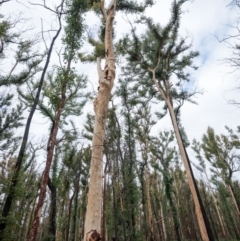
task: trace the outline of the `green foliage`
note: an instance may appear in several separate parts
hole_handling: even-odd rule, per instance
[[[23,39],[22,34],[20,33],[13,33],[14,29],[20,20],[15,22],[11,22],[8,20],[4,20],[0,22],[0,34],[1,42],[0,51],[0,55],[1,65],[4,62],[1,61],[8,59],[8,52],[10,47],[12,47],[11,51],[15,51],[15,63],[11,66],[8,74],[3,75],[3,71],[0,75],[0,86],[8,86],[12,84],[23,84],[37,73],[43,69],[39,66],[45,55],[45,53],[42,54],[37,51],[33,50],[34,46],[35,46],[36,42],[35,40],[27,39]],[[16,72],[17,66],[21,66],[21,72]],[[0,19],[5,17],[1,14]]]
[[[99,41],[95,40],[90,36],[88,37],[88,41],[94,48],[93,53],[86,55],[85,54],[80,52],[78,55],[78,56],[82,62],[95,62],[98,56],[99,57],[104,58],[105,56],[105,49],[104,42],[101,38],[101,35],[99,35],[100,40]]]
[[[6,219],[7,225],[3,238],[4,241],[15,240],[19,239],[20,235],[19,231],[21,228],[22,222],[24,222],[24,218],[27,214],[34,199],[37,192],[38,186],[38,181],[39,175],[35,169],[36,163],[36,154],[39,147],[34,146],[30,143],[27,147],[27,152],[24,159],[23,167],[20,173],[18,180],[18,184],[15,189],[16,194],[14,200],[15,201],[10,213]],[[15,167],[16,157],[11,157],[2,161],[0,166],[1,168],[0,183],[2,195],[6,195],[9,191],[9,188],[14,168]]]
[[[216,135],[213,129],[209,127],[206,134],[203,135],[202,141],[202,146],[204,153],[206,159],[211,163],[214,168],[212,170],[217,176],[221,176],[225,182],[230,183],[234,172],[238,172],[240,169],[240,155],[238,154],[240,138],[239,137],[239,129],[234,133],[231,129],[227,127],[226,129],[230,135]]]
[[[77,52],[80,48],[82,46],[83,40],[83,35],[85,28],[84,23],[84,19],[83,17],[88,8],[87,3],[87,1],[83,0],[67,0],[66,3],[66,9],[67,13],[65,17],[66,25],[65,29],[64,27],[65,32],[64,36],[62,40],[65,48],[64,54],[63,55],[65,63],[66,63],[70,60],[68,59],[74,59],[72,60],[77,61]]]
[[[198,52],[190,51],[191,45],[187,43],[187,38],[179,37],[178,33],[181,13],[181,6],[186,1],[173,1],[172,8],[172,15],[170,20],[167,25],[163,27],[158,24],[154,24],[152,19],[144,17],[141,19],[141,23],[144,23],[148,28],[146,32],[138,36],[136,32],[136,28],[132,28],[132,35],[126,37],[120,41],[117,48],[121,54],[125,55],[128,61],[128,66],[127,71],[130,71],[136,74],[135,79],[139,78],[138,82],[135,87],[136,90],[140,85],[146,87],[148,93],[147,96],[159,95],[158,91],[156,91],[156,87],[152,80],[152,74],[151,70],[155,69],[155,76],[159,85],[163,88],[165,94],[171,95],[172,100],[181,103],[176,106],[181,106],[185,100],[191,100],[192,93],[188,93],[185,89],[184,81],[190,81],[190,74],[186,71],[189,67],[195,69],[197,68],[193,63],[193,59],[198,56]]]
[[[90,54],[79,53],[78,56],[82,62],[95,62],[97,58],[97,57],[104,58],[106,54],[104,39],[105,37],[105,21],[104,16],[101,16],[101,24],[98,33],[98,40],[95,40],[94,37],[89,34],[88,39],[88,41],[90,44],[94,49],[92,53]],[[130,13],[135,14],[143,13],[145,9],[149,6],[153,5],[153,1],[151,0],[146,0],[144,3],[140,4],[136,1],[128,0],[117,0],[116,3],[116,12],[121,11],[126,13]],[[90,0],[89,4],[97,15],[99,16],[101,12],[100,9],[104,3],[104,1],[94,1]],[[114,1],[111,1],[110,6],[106,7],[105,5],[104,7],[104,11],[108,12],[108,10],[112,5]],[[113,40],[115,31],[113,28]]]
[[[23,106],[24,105],[20,104],[16,106],[18,107],[10,109],[11,103],[13,96],[12,94],[5,94],[7,95],[2,94],[0,97],[0,151],[4,153],[4,156],[8,156],[10,154],[14,154],[12,153],[16,150],[16,146],[19,140],[18,136],[14,138],[16,129],[22,125],[21,121],[23,120],[22,114],[23,110]]]
[[[66,95],[65,105],[61,115],[62,120],[66,120],[62,124],[67,124],[66,117],[73,115],[78,116],[82,114],[82,109],[86,102],[86,98],[88,94],[81,91],[86,87],[87,79],[85,76],[81,76],[77,75],[74,69],[70,70],[67,76],[65,74],[65,70],[61,68],[55,68],[55,71],[48,75],[47,79],[43,85],[43,89],[42,96],[38,104],[39,108],[44,116],[48,117],[52,122],[55,120],[55,116],[59,106],[59,104],[64,95]],[[28,84],[29,88],[28,93],[24,93],[22,89],[18,87],[18,92],[20,96],[22,101],[28,106],[30,106],[34,99],[34,94],[37,83],[32,82]]]
[[[139,2],[132,0],[119,0],[117,1],[116,2],[116,11],[122,11],[128,13],[142,13],[146,8],[146,7],[154,5],[152,0],[145,0],[143,3],[139,4]],[[103,1],[97,0],[89,0],[88,2],[90,7],[92,7],[92,9],[98,16],[100,13],[100,9],[102,2]],[[106,10],[110,7],[108,6],[103,6],[107,9]],[[110,4],[111,6],[112,2],[112,0]]]

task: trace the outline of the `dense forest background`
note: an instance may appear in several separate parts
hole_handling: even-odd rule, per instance
[[[89,0],[29,1],[0,0],[0,156],[0,241],[28,240],[49,241],[86,241],[111,240],[140,241],[169,240],[240,240],[240,141],[238,81],[239,57],[239,1],[222,1],[221,5],[213,1],[208,7],[199,1],[177,0],[167,3],[160,1],[93,1]],[[88,207],[96,207],[100,202],[100,215],[92,213],[100,227],[92,225]],[[96,131],[96,121],[102,128],[101,133]],[[100,144],[94,145],[94,138],[101,140]],[[96,178],[90,186],[90,181],[96,173]],[[98,108],[103,109],[103,114],[99,114]],[[110,95],[108,100],[105,91]],[[96,166],[100,163],[99,172]]]

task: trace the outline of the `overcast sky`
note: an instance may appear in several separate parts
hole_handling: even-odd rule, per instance
[[[181,20],[181,35],[189,34],[193,41],[193,50],[199,51],[200,55],[196,60],[199,69],[194,73],[192,83],[198,86],[198,89],[204,90],[203,95],[199,95],[196,100],[198,105],[186,103],[182,109],[182,123],[191,142],[193,138],[200,140],[202,136],[206,131],[208,126],[213,127],[217,133],[223,133],[225,125],[235,129],[239,124],[240,116],[240,109],[228,104],[228,100],[232,99],[240,101],[239,92],[234,90],[239,85],[238,72],[230,73],[234,70],[221,62],[220,60],[230,56],[231,52],[225,43],[220,43],[215,36],[218,36],[221,40],[225,35],[232,34],[236,30],[229,26],[236,26],[238,14],[236,9],[227,7],[227,0],[195,0],[184,5],[184,13]],[[43,20],[45,30],[56,23],[52,14],[38,6],[30,6],[27,2],[19,0],[23,5],[13,0],[4,4],[0,12],[6,15],[10,14],[13,17],[21,11],[23,16],[29,19],[27,24],[34,27],[34,33],[40,32],[41,28],[41,17]],[[170,14],[170,0],[156,0],[157,4],[151,9],[147,10],[147,14],[153,18],[157,22],[164,24],[168,21]],[[92,83],[96,85],[94,88],[96,89],[98,80],[96,66],[92,65],[83,66],[79,64],[79,71],[88,75]],[[117,21],[117,35],[120,36],[130,28],[126,20],[126,16],[119,14],[116,19]],[[31,129],[31,133],[42,135],[45,129],[41,124],[46,122],[36,115]],[[158,122],[154,129],[158,131],[165,129],[171,128],[170,119],[167,117]],[[96,31],[99,21],[93,14],[89,14],[87,22],[92,32]],[[82,126],[85,122],[83,117],[77,123]],[[61,41],[59,40],[56,49],[61,49]],[[51,64],[57,63],[57,58],[53,57]],[[89,49],[85,46],[82,51],[86,51]],[[32,0],[36,4],[42,1]],[[60,2],[48,0],[47,3],[54,2]]]

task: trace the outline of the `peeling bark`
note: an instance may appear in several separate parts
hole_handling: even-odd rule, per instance
[[[54,123],[49,137],[47,151],[47,156],[46,165],[43,174],[40,187],[40,192],[38,201],[37,206],[34,212],[34,216],[33,221],[28,239],[28,241],[35,241],[36,239],[37,232],[40,221],[42,210],[42,208],[44,201],[46,193],[46,189],[49,177],[50,170],[53,156],[54,152],[54,149],[59,126],[61,114],[65,103],[66,98],[65,93],[65,88],[62,92],[62,98],[59,104],[59,105]]]
[[[112,41],[113,27],[113,23],[115,12],[116,4],[116,0],[114,0],[108,10],[104,10],[104,1],[102,2],[101,11],[105,20],[106,24],[105,33],[105,49],[106,55],[105,66],[102,71],[101,64],[101,60],[99,57],[97,60],[97,64],[99,79],[99,87],[98,94],[94,102],[95,120],[94,126],[94,130],[92,142],[92,152],[90,172],[90,179],[89,188],[87,209],[85,221],[84,240],[90,241],[95,229],[96,233],[100,235],[101,229],[102,203],[102,168],[103,150],[103,146],[105,135],[105,128],[107,115],[108,105],[115,77],[115,62],[113,45]],[[94,234],[94,238],[98,238],[98,236]],[[87,234],[92,233],[91,236]]]
[[[200,231],[201,235],[203,241],[213,241],[214,239],[211,233],[210,235],[209,232],[205,219],[202,208],[196,188],[196,186],[195,182],[191,168],[183,143],[179,130],[177,122],[173,108],[171,102],[167,99],[167,104],[170,115],[174,129],[177,141],[180,151],[180,155],[181,155],[188,179],[189,185],[192,195],[195,207],[196,214]]]

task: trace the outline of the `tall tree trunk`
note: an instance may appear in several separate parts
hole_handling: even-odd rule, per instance
[[[202,203],[194,177],[192,169],[182,140],[174,111],[171,101],[167,98],[166,101],[172,122],[178,145],[180,150],[180,154],[184,164],[188,180],[189,185],[192,195],[195,207],[196,214],[200,231],[203,241],[214,241],[214,238],[208,222],[206,214]]]
[[[141,185],[141,196],[142,210],[142,214],[139,215],[142,216],[142,232],[145,237],[145,240],[148,241],[149,241],[149,233],[150,225],[148,225],[147,205],[146,202],[146,181],[144,179],[144,167],[142,164],[140,167],[140,171],[138,175],[139,176],[139,180]]]
[[[106,224],[105,226],[106,219],[105,216],[106,216],[105,212],[106,202],[106,194],[107,175],[108,162],[109,160],[106,154],[107,161],[105,165],[105,168],[103,178],[104,182],[103,180],[103,192],[102,209],[102,219],[101,223],[102,221],[101,230],[101,239],[104,240],[105,240],[105,230],[106,232],[105,228]]]
[[[237,200],[235,192],[232,185],[230,183],[228,186],[233,202],[235,207],[240,218],[240,212],[239,205],[240,207],[238,200]]]
[[[166,189],[170,189],[169,191],[167,191],[166,195],[170,205],[172,214],[174,230],[175,230],[176,237],[177,241],[181,241],[179,230],[179,224],[177,210],[172,198],[171,192],[171,187],[169,186],[172,185],[168,183],[164,184],[166,185]]]
[[[49,176],[48,182],[47,184],[51,192],[51,200],[50,207],[49,224],[49,233],[51,236],[51,241],[55,241],[56,239],[56,221],[57,203],[57,193],[56,189]]]
[[[166,230],[165,219],[163,213],[163,207],[161,203],[160,206],[160,214],[163,231],[163,234],[164,240],[167,240],[167,235]]]
[[[60,3],[61,8],[60,12],[58,16],[59,24],[59,28],[56,33],[51,42],[44,68],[43,69],[42,73],[35,98],[31,110],[27,119],[27,122],[25,128],[21,146],[15,166],[13,175],[9,189],[9,191],[6,198],[2,212],[2,216],[0,224],[0,241],[2,240],[3,236],[3,232],[6,226],[6,219],[9,214],[13,201],[15,194],[15,190],[17,186],[20,172],[23,162],[26,149],[31,122],[39,100],[40,94],[49,63],[50,63],[50,59],[54,44],[61,31],[62,26],[61,25],[61,19],[62,13],[61,13],[64,0],[62,0],[61,5]]]
[[[94,102],[95,120],[94,126],[94,130],[92,142],[92,155],[90,173],[90,180],[89,187],[88,200],[85,223],[84,237],[84,241],[90,241],[90,238],[97,235],[99,239],[101,228],[102,202],[102,170],[103,148],[105,133],[105,128],[109,101],[115,77],[115,62],[113,44],[112,40],[113,28],[113,22],[115,14],[116,0],[113,0],[107,12],[104,8],[104,0],[102,3],[101,10],[106,24],[105,31],[105,48],[106,56],[105,67],[103,71],[101,68],[101,61],[99,57],[97,60],[99,80],[99,89],[98,94]]]
[[[150,241],[151,241],[155,240],[154,235],[153,218],[151,202],[150,193],[150,182],[149,171],[148,162],[146,165],[145,176],[146,184],[145,182],[146,188],[146,193],[147,209],[148,219],[148,223],[150,230]]]
[[[221,215],[219,209],[216,198],[215,197],[212,189],[210,183],[206,169],[207,168],[204,168],[204,172],[206,177],[210,192],[214,202],[214,205],[216,209],[218,217],[220,223],[221,229],[223,233],[224,237],[226,237],[226,232],[223,220]]]
[[[79,161],[79,172],[76,180],[75,187],[76,194],[75,195],[74,202],[73,213],[73,217],[72,224],[73,222],[71,229],[71,241],[75,241],[76,233],[77,222],[78,214],[78,200],[80,185],[80,181],[82,166],[82,156],[80,156]]]
[[[49,137],[47,151],[47,157],[46,164],[41,181],[39,198],[38,201],[36,209],[35,209],[33,222],[31,228],[30,235],[29,233],[28,241],[35,241],[38,227],[39,226],[42,209],[46,193],[46,187],[48,182],[51,165],[53,157],[55,144],[59,126],[61,114],[65,103],[66,97],[65,93],[66,91],[66,84],[65,84],[62,91],[62,97],[59,104],[55,120],[53,124],[51,132]]]
[[[75,189],[70,199],[68,207],[68,218],[66,230],[66,236],[65,240],[67,241],[69,240],[70,230],[71,222],[72,206],[73,200],[75,196],[76,192],[76,189]]]

